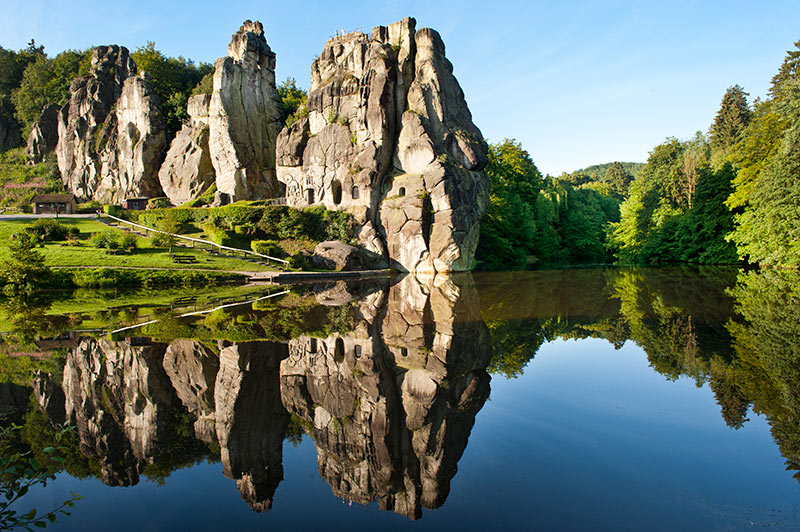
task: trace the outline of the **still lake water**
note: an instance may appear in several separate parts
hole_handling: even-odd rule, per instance
[[[59,504],[73,491],[82,493],[72,512],[47,528],[53,530],[309,530],[431,530],[798,530],[800,518],[800,275],[783,272],[747,273],[728,268],[604,269],[500,273],[298,287],[283,295],[247,294],[258,301],[177,319],[204,304],[175,294],[172,304],[119,308],[57,316],[14,305],[5,350],[55,349],[55,360],[34,378],[32,398],[13,415],[28,428],[14,445],[37,449],[53,423],[68,421],[77,428],[65,441],[66,470],[25,498],[25,505],[45,509]],[[143,321],[154,321],[141,328],[110,332]],[[38,320],[20,317],[19,307],[32,312]],[[31,338],[31,323],[38,323],[42,333]]]

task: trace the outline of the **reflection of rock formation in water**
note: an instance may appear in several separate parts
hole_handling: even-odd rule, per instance
[[[287,355],[287,345],[274,342],[249,342],[225,347],[220,351],[220,369],[215,383],[216,429],[225,475],[235,479],[243,498],[257,511],[270,510],[274,492],[283,477],[282,456],[282,445],[289,418],[280,402],[279,374],[280,361]]]
[[[136,483],[146,461],[153,457],[163,434],[168,428],[160,419],[173,405],[175,394],[161,365],[166,346],[162,344],[136,346],[105,340],[85,339],[68,354],[63,375],[66,420],[76,425],[83,454],[98,458],[101,465],[103,482],[112,485],[130,485]]]
[[[281,393],[285,407],[313,427],[313,438],[317,448],[319,470],[337,496],[365,504],[376,499],[382,509],[395,511],[414,519],[420,517],[422,507],[436,508],[444,502],[475,418],[489,394],[489,377],[485,370],[490,356],[488,333],[478,314],[476,293],[470,277],[457,278],[440,276],[420,282],[410,275],[389,290],[385,313],[364,320],[356,330],[346,335],[332,335],[325,339],[302,337],[289,343],[290,356],[281,365]],[[365,311],[371,306],[362,304]]]
[[[298,418],[316,443],[319,470],[337,496],[366,504],[377,498],[380,507],[418,519],[422,507],[435,508],[444,502],[477,413],[490,393],[486,368],[490,354],[488,332],[480,319],[472,277],[439,276],[420,281],[409,276],[387,290],[368,285],[337,283],[316,291],[317,300],[325,305],[343,304],[358,296],[358,318],[349,330],[340,322],[326,338],[302,336],[287,343],[261,341],[209,344],[193,340],[174,340],[170,344],[83,339],[66,357],[62,391],[52,378],[40,373],[34,383],[34,396],[51,421],[75,423],[83,455],[98,460],[103,481],[110,485],[133,485],[144,473],[149,479],[208,455],[208,446],[217,443],[225,475],[235,480],[244,500],[256,511],[268,510],[283,475],[282,447],[291,413]],[[200,440],[205,453],[181,455]],[[183,432],[193,433],[196,439],[187,440]]]

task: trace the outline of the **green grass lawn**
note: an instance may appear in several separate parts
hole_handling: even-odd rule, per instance
[[[94,219],[60,218],[59,222],[68,227],[77,227],[81,232],[78,245],[67,245],[59,242],[46,244],[41,250],[48,266],[94,266],[193,269],[207,269],[231,271],[269,271],[277,269],[264,264],[221,255],[213,255],[206,251],[178,246],[172,250],[180,255],[194,255],[198,262],[194,264],[177,264],[171,259],[168,249],[152,247],[151,238],[139,237],[138,249],[128,255],[118,255],[108,254],[105,249],[97,249],[88,242],[93,233],[112,230],[122,233],[120,229],[110,227]],[[0,221],[0,242],[5,243],[12,234],[23,230],[26,226],[32,224],[33,220]],[[7,246],[0,244],[0,261],[8,254]]]

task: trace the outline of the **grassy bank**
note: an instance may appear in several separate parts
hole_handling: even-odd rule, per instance
[[[138,237],[136,249],[128,254],[114,254],[105,249],[95,247],[92,243],[92,237],[97,234],[109,232],[121,238],[123,231],[106,225],[94,219],[61,218],[57,221],[68,228],[75,228],[80,232],[72,244],[65,241],[45,243],[40,250],[44,256],[46,266],[69,267],[82,267],[171,268],[232,271],[269,271],[275,269],[264,264],[227,256],[213,255],[203,250],[180,247],[172,248],[182,255],[193,255],[197,262],[177,265],[170,256],[169,248],[155,246],[151,237]],[[0,242],[5,243],[12,234],[22,231],[34,222],[31,220],[0,220]],[[7,246],[0,244],[0,261],[8,256]]]

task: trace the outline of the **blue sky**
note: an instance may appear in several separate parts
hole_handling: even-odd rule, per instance
[[[738,83],[754,97],[763,97],[787,50],[800,38],[800,1],[737,2],[619,1],[591,2],[493,2],[412,0],[243,2],[117,0],[110,2],[3,0],[0,47],[22,49],[32,37],[52,55],[64,49],[115,43],[134,49],[151,39],[164,54],[211,62],[226,53],[227,42],[244,19],[258,19],[264,24],[268,42],[277,55],[278,81],[292,75],[303,88],[308,88],[311,62],[337,29],[369,31],[373,26],[389,24],[406,16],[415,16],[419,27],[433,27],[442,34],[455,73],[464,90],[476,124],[491,142],[513,137],[520,141],[543,172],[554,175],[604,161],[645,161],[650,149],[670,135],[683,139],[709,127],[726,87]]]

